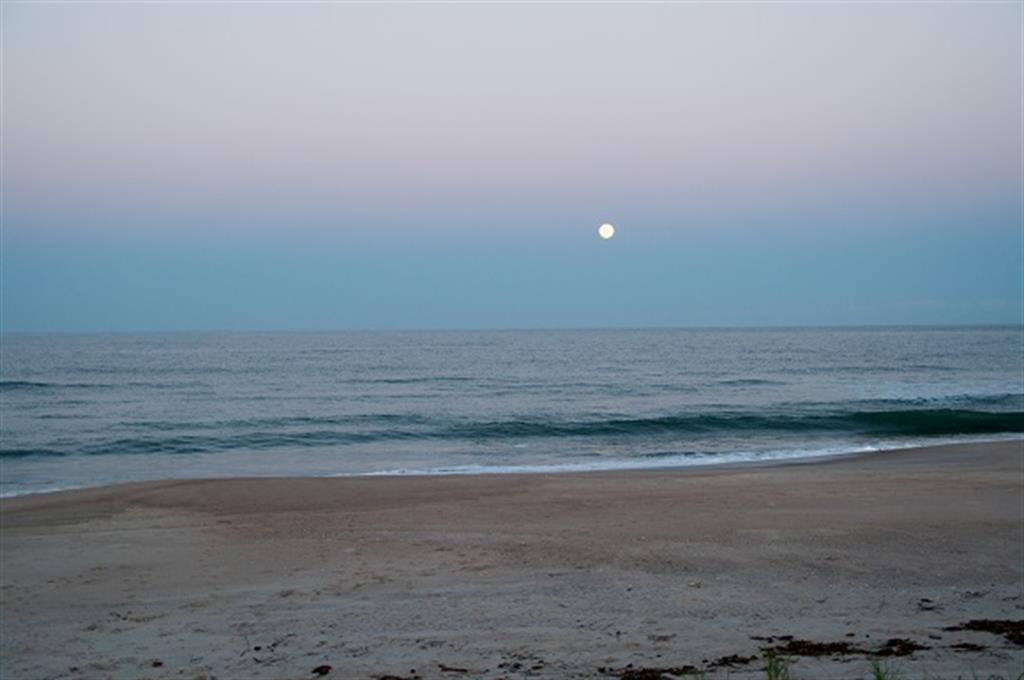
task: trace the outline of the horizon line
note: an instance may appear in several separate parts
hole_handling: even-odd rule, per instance
[[[118,330],[8,330],[0,329],[0,335],[110,335],[237,334],[322,334],[345,333],[414,333],[423,332],[446,333],[473,332],[485,333],[516,332],[636,331],[676,331],[755,330],[902,329],[938,330],[947,329],[1015,329],[1024,330],[1024,322],[1005,322],[1001,323],[907,323],[903,324],[883,323],[842,324],[718,325],[672,325],[631,326],[493,327],[406,327],[316,328],[294,329],[186,329],[164,330],[144,329]]]

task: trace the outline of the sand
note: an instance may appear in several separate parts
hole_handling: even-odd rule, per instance
[[[795,678],[867,678],[872,658],[900,669],[903,678],[1016,677],[1024,671],[1024,649],[1018,636],[980,630],[946,630],[972,620],[1021,621],[1024,613],[1024,441],[911,449],[800,464],[720,469],[443,477],[163,481],[17,498],[0,502],[2,562],[1,678],[316,678],[412,677],[433,678],[648,678],[653,668],[706,669],[708,678],[764,678],[764,647],[782,648]],[[820,657],[801,641],[845,644]]]

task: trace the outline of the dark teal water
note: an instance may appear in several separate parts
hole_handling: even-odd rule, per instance
[[[0,357],[0,493],[5,495],[139,479],[225,475],[305,475],[563,470],[693,465],[832,454],[943,441],[1010,438],[1024,433],[1024,332],[1016,328],[874,328],[866,329],[772,329],[224,334],[3,335]]]

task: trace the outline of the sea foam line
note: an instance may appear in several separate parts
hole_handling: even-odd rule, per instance
[[[343,472],[326,475],[330,477],[426,476],[497,474],[532,474],[636,470],[722,466],[727,465],[795,459],[810,459],[848,455],[884,450],[884,447],[873,445],[862,445],[854,447],[844,447],[809,449],[794,449],[764,452],[751,451],[710,454],[681,453],[654,458],[614,459],[599,461],[518,465],[496,465],[474,464],[425,468],[401,468],[364,472]]]
[[[99,487],[114,484],[167,479],[220,479],[240,477],[305,477],[338,478],[399,476],[422,476],[504,474],[550,474],[584,472],[701,468],[792,460],[809,462],[818,459],[948,444],[976,444],[1009,441],[1024,441],[1018,432],[979,438],[969,436],[920,438],[911,440],[884,440],[866,444],[811,448],[747,451],[707,454],[683,453],[643,458],[621,458],[559,463],[543,463],[519,465],[493,465],[475,464],[411,468],[400,468],[366,471],[302,474],[301,470],[276,470],[268,472],[254,473],[236,468],[232,475],[199,470],[198,474],[152,478],[145,477],[111,480],[98,480],[94,483],[8,489],[0,491],[0,498],[5,498]]]

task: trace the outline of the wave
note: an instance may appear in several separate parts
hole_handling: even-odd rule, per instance
[[[424,377],[395,377],[373,378],[350,378],[339,381],[346,384],[393,384],[397,385],[431,383],[447,383],[451,382],[458,383],[474,381],[474,378],[457,376],[428,376]]]
[[[61,456],[70,455],[75,452],[54,449],[32,448],[12,448],[8,449],[0,449],[0,458],[17,458],[35,456]]]
[[[488,439],[498,437],[567,437],[729,433],[734,432],[790,432],[795,433],[828,432],[870,435],[914,436],[1024,432],[1024,411],[1010,412],[993,412],[945,408],[941,409],[921,409],[789,414],[781,413],[728,413],[679,415],[649,418],[575,422],[558,422],[527,420],[484,422],[455,427],[450,430],[467,439]]]
[[[315,427],[385,425],[390,427],[427,425],[431,422],[424,417],[410,414],[359,414],[324,416],[284,416],[264,418],[247,418],[185,423],[173,421],[141,421],[121,424],[126,428],[145,431],[211,430],[238,429],[290,428],[311,426]]]
[[[714,384],[728,386],[746,386],[769,385],[785,385],[789,382],[782,380],[747,378],[741,379],[730,379],[718,381]]]
[[[277,428],[262,420],[263,428],[249,426],[239,433],[236,428],[207,425],[203,432],[174,434],[168,422],[165,435],[158,433],[93,442],[70,449],[40,448],[0,448],[0,457],[120,454],[185,454],[240,450],[333,447],[380,442],[444,440],[483,443],[505,440],[542,439],[603,439],[616,443],[633,440],[672,441],[737,436],[755,440],[760,435],[776,437],[782,435],[805,436],[828,435],[844,437],[920,437],[958,435],[983,435],[1024,432],[1024,411],[989,411],[949,408],[749,412],[725,411],[649,417],[584,420],[562,420],[535,418],[461,422],[390,415],[329,418],[280,418]],[[194,426],[182,423],[183,431]]]
[[[910,405],[932,405],[937,404],[995,408],[1018,409],[1024,410],[1024,393],[983,394],[985,395],[964,393],[935,397],[923,397],[898,400],[890,400],[886,403],[896,403]]]
[[[11,380],[2,380],[0,383],[0,390],[10,390],[25,389],[44,388],[54,386],[50,383],[33,381]]]
[[[60,383],[40,381],[18,380],[0,380],[0,391],[43,390],[68,389],[80,389],[109,388],[113,386],[105,383]]]

